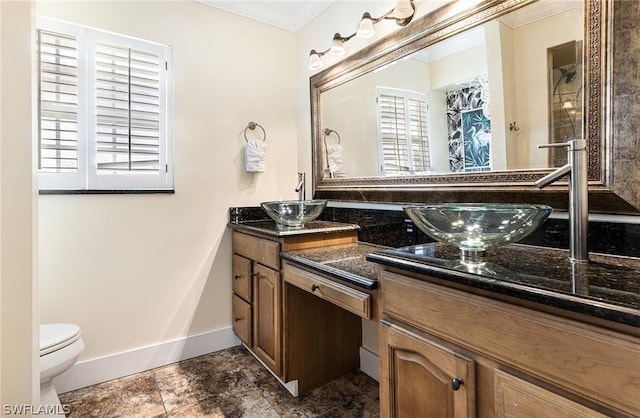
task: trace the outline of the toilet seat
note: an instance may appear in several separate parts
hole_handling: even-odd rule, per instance
[[[40,356],[43,356],[68,346],[76,341],[80,338],[80,329],[78,325],[72,324],[40,324]]]

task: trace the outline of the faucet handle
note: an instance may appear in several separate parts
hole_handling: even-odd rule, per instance
[[[544,144],[540,144],[536,147],[540,149],[545,148],[554,148],[565,147],[569,147],[571,146],[569,142],[566,142],[562,143],[558,143]]]
[[[569,140],[565,142],[559,143],[543,144],[539,144],[538,147],[539,149],[544,148],[552,148],[567,147],[571,151],[576,151],[586,149],[586,140],[582,139],[572,139],[574,140]]]

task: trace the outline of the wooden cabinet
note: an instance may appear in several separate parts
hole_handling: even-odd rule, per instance
[[[357,242],[357,231],[353,230],[328,233],[274,237],[242,232],[234,230],[232,234],[233,331],[244,343],[285,385],[288,390],[295,394],[310,390],[358,365],[361,334],[360,318],[330,302],[318,303],[315,297],[308,299],[305,295],[285,286],[279,252],[328,245]],[[339,284],[323,283],[323,292],[332,297],[368,315],[371,309],[367,294],[361,294],[351,289],[346,290],[351,297],[346,299],[336,296],[336,289],[342,289]]]
[[[280,350],[281,346],[281,321],[280,316],[281,290],[280,273],[255,263],[253,277],[253,350],[268,367],[278,375],[282,375]]]
[[[383,417],[413,417],[412,410],[424,408],[418,416],[435,416],[522,417],[588,417],[611,416],[640,417],[640,338],[635,334],[628,334],[535,310],[460,289],[454,289],[432,282],[430,277],[412,273],[403,274],[382,270],[380,286],[380,316],[381,411]],[[466,374],[467,378],[457,391],[450,385],[455,380]]]
[[[280,243],[262,238],[234,232],[232,236],[233,252],[232,256],[233,296],[233,329],[237,336],[278,376],[282,376],[281,361],[281,321],[280,317],[281,285],[279,266]]]
[[[381,369],[380,379],[381,415],[388,417],[460,418],[475,416],[475,366],[474,361],[452,350],[426,338],[393,325],[388,323],[382,328],[380,337],[384,342],[385,350],[380,352],[380,362],[388,366]]]
[[[253,323],[251,304],[239,297],[235,293],[232,297],[232,304],[233,326],[234,333],[248,346],[252,347],[252,321]]]

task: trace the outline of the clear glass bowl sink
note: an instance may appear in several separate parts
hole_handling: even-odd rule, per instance
[[[273,201],[261,203],[262,208],[270,217],[276,221],[279,228],[302,228],[304,224],[314,220],[320,215],[326,206],[327,200],[290,200],[288,201]]]
[[[429,236],[438,241],[457,247],[461,250],[461,262],[476,263],[482,262],[482,257],[487,249],[496,247],[519,241],[531,233],[545,221],[552,211],[551,207],[543,205],[527,204],[427,204],[405,206],[404,211],[419,229]]]

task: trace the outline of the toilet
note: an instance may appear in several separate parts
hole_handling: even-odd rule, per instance
[[[40,404],[44,406],[49,406],[60,405],[58,395],[53,385],[53,379],[67,370],[74,365],[79,355],[84,350],[84,343],[82,339],[79,325],[71,324],[55,323],[57,324],[40,324]]]

